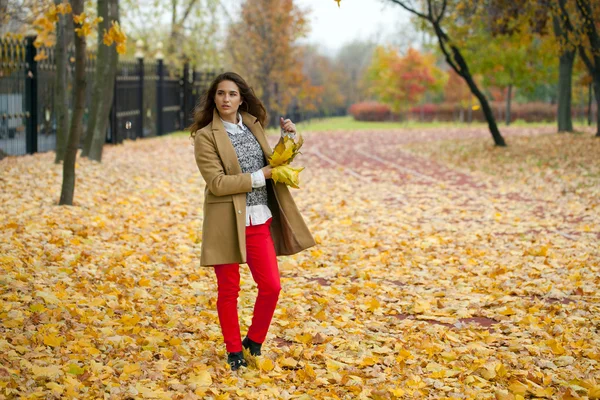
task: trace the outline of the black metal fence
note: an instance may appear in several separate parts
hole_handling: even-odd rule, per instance
[[[106,136],[106,142],[116,144],[124,140],[156,136],[180,130],[190,124],[193,109],[201,92],[205,90],[216,75],[217,71],[195,71],[187,64],[180,70],[170,69],[161,59],[151,62],[139,58],[135,60],[119,60],[115,81],[105,83],[113,85],[114,93]],[[35,48],[33,44],[35,37],[20,38],[6,37],[0,39],[0,150],[9,155],[18,155],[55,150],[57,125],[54,107],[54,95],[56,72],[54,48]],[[86,130],[96,63],[95,54],[89,52],[86,61],[86,106],[83,123]],[[68,48],[68,76],[72,78],[74,71],[74,47]],[[35,62],[36,54],[43,50],[48,58]],[[72,93],[72,79],[68,79],[67,92]],[[73,108],[72,96],[69,96],[69,117]]]

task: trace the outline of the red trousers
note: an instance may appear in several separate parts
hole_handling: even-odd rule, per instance
[[[258,287],[258,293],[255,304],[252,322],[247,335],[249,339],[257,343],[264,343],[276,306],[281,288],[277,259],[270,231],[271,218],[265,224],[246,226],[246,240],[247,262],[254,280]],[[226,346],[227,352],[237,352],[242,351],[242,347],[237,307],[237,301],[240,288],[240,281],[239,264],[222,264],[214,266],[218,284],[217,311]]]

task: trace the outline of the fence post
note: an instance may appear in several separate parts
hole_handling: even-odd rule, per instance
[[[113,99],[111,107],[109,116],[110,120],[111,132],[111,140],[112,144],[117,144],[121,142],[122,138],[118,137],[118,131],[117,108],[117,75],[113,82]]]
[[[35,61],[36,49],[33,44],[37,36],[27,36],[25,60],[26,61],[25,78],[25,111],[27,115],[26,130],[26,152],[29,154],[37,153],[38,148],[38,80],[37,61]]]
[[[137,138],[143,138],[144,136],[143,126],[144,118],[144,85],[144,60],[143,47],[144,43],[140,38],[136,43],[137,50],[135,55],[138,60],[138,74],[139,78],[138,95],[138,103],[140,112],[138,118],[137,130],[136,135]]]
[[[163,135],[163,97],[164,75],[164,67],[162,51],[162,42],[158,42],[158,53],[156,54],[156,58],[158,62],[157,67],[157,77],[158,75],[157,84],[156,94],[157,106],[157,136]]]
[[[183,104],[182,109],[183,107],[183,120],[180,125],[181,126],[181,130],[185,129],[188,125],[190,120],[190,97],[191,93],[190,86],[189,62],[187,58],[183,68]]]

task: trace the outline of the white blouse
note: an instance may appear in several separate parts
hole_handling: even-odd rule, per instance
[[[266,223],[268,219],[272,217],[272,214],[267,205],[254,205],[252,206],[246,206],[246,226],[252,226]],[[235,135],[241,133],[243,124],[241,116],[238,112],[237,118],[239,123],[235,124],[222,120],[225,130],[230,134]],[[252,188],[258,188],[266,185],[266,180],[262,169],[259,169],[251,174],[252,184]],[[295,139],[295,135],[293,132],[287,133],[281,129],[281,136],[288,136]]]

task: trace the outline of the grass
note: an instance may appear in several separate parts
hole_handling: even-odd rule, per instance
[[[563,191],[568,191],[592,198],[597,197],[600,183],[600,167],[597,161],[600,148],[600,141],[591,133],[570,134],[562,133],[555,133],[533,136],[511,136],[509,147],[499,148],[482,138],[474,138],[413,143],[402,148],[430,159],[457,167],[465,168],[474,173],[480,172],[500,178],[505,182],[524,183],[540,192],[546,191],[550,199],[558,186]]]
[[[299,122],[297,125],[299,132],[310,131],[326,131],[349,130],[378,130],[409,129],[442,128],[451,126],[454,127],[487,127],[487,124],[482,122],[465,123],[451,122],[419,122],[415,121],[403,122],[376,122],[356,121],[350,116],[344,116],[342,117],[335,117],[318,119],[314,119],[307,121]],[[555,122],[547,123],[528,123],[521,120],[517,120],[510,126],[533,127],[543,127],[554,126]],[[189,136],[189,132],[175,132],[171,135],[180,136]],[[268,134],[274,134],[278,133],[278,129],[270,127],[267,131]],[[505,126],[503,122],[497,120],[500,130]]]

